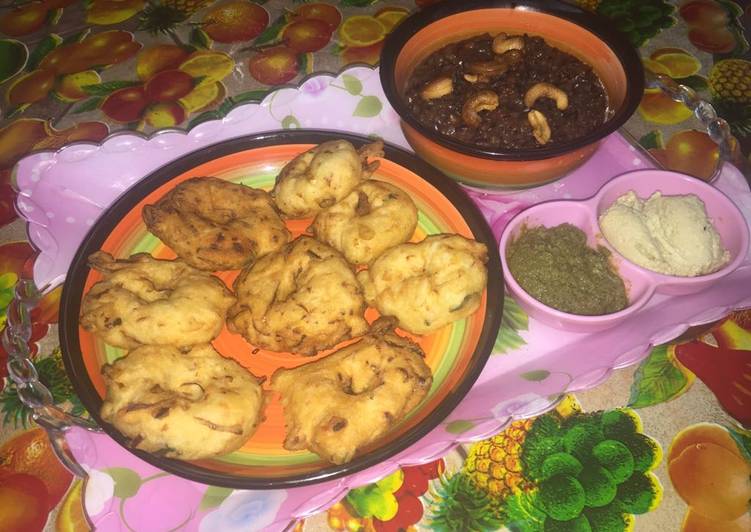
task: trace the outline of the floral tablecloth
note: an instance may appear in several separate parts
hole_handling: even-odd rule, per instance
[[[751,497],[751,435],[743,428],[751,425],[751,314],[739,311],[693,339],[657,346],[640,364],[615,372],[603,385],[568,396],[553,412],[513,423],[494,437],[459,447],[436,462],[405,468],[378,482],[353,490],[338,504],[289,527],[308,530],[394,530],[414,528],[444,530],[649,530],[744,531],[751,529],[748,502]],[[73,141],[98,141],[119,130],[150,132],[167,127],[187,128],[221,117],[243,102],[258,101],[281,84],[296,84],[312,72],[338,72],[351,62],[376,63],[384,37],[405,15],[432,2],[349,0],[314,2],[290,1],[120,0],[4,2],[0,7],[0,263],[0,324],[19,276],[30,268],[35,256],[15,211],[11,169],[26,153],[59,148]],[[257,529],[274,500],[244,500],[240,491],[204,489],[194,504],[185,505],[186,494],[175,493],[174,504],[164,502],[161,522],[139,520],[136,505],[165,474],[137,477],[122,471],[97,471],[85,481],[68,472],[53,454],[46,433],[31,420],[8,378],[0,380],[0,530],[86,530],[105,504],[120,501],[112,514],[132,530],[178,530],[185,519],[179,508],[198,508],[204,515],[201,530]],[[577,4],[610,18],[639,47],[646,68],[697,90],[729,122],[745,158],[751,150],[751,63],[748,51],[749,2],[722,0],[580,0]],[[718,150],[687,109],[658,91],[648,90],[625,130],[662,165],[708,179],[715,169]],[[59,290],[51,291],[33,313],[32,346],[41,381],[51,390],[55,401],[77,414],[83,413],[61,364],[56,331]],[[499,350],[522,348],[528,319],[513,303],[505,309]],[[380,113],[380,102],[363,97],[356,112],[371,117]],[[302,127],[292,116],[281,127]],[[0,347],[0,363],[8,356]]]

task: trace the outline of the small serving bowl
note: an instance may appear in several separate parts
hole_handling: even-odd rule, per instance
[[[518,1],[470,0],[461,2],[442,2],[418,11],[404,20],[386,38],[380,61],[380,76],[385,95],[402,120],[402,128],[407,140],[418,155],[456,180],[471,186],[494,189],[536,186],[561,177],[587,160],[595,151],[601,140],[624,124],[637,108],[643,92],[644,76],[642,64],[637,53],[624,36],[613,29],[609,21],[568,4],[552,1],[524,0]],[[495,34],[502,31],[512,34],[526,34],[540,36],[550,45],[575,56],[592,67],[603,83],[609,100],[609,117],[602,125],[590,133],[572,141],[538,148],[509,151],[495,151],[458,142],[421,124],[410,110],[404,96],[408,80],[417,65],[432,53],[450,43],[485,33]]]
[[[727,196],[712,186],[691,176],[675,172],[651,169],[634,171],[616,177],[607,183],[593,196],[584,200],[568,200],[544,202],[522,211],[508,223],[500,239],[500,251],[504,276],[509,291],[530,316],[553,327],[574,332],[596,332],[615,326],[640,310],[655,293],[670,295],[683,295],[698,292],[708,288],[718,280],[733,272],[747,256],[749,244],[749,229],[743,214]],[[654,272],[636,265],[618,253],[601,234],[598,221],[600,215],[615,202],[617,198],[632,190],[643,200],[658,191],[665,195],[681,195],[694,194],[703,201],[708,215],[721,238],[723,247],[729,251],[731,258],[725,266],[710,274],[693,277],[670,276]],[[525,229],[540,226],[552,227],[564,223],[570,223],[585,232],[588,246],[603,246],[612,252],[611,259],[618,274],[624,280],[629,303],[623,310],[606,315],[586,316],[563,312],[544,304],[527,293],[518,283],[510,271],[505,259],[507,246]]]

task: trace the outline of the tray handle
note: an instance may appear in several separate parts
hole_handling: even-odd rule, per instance
[[[95,423],[87,419],[72,415],[55,405],[51,392],[39,379],[39,375],[31,359],[31,350],[29,346],[32,328],[31,312],[43,295],[45,290],[38,290],[33,280],[21,276],[15,287],[14,297],[7,309],[5,330],[2,335],[2,344],[8,354],[7,368],[10,379],[15,384],[18,396],[22,403],[32,410],[32,419],[47,431],[53,448],[61,462],[76,475],[85,477],[85,472],[72,455],[64,436],[66,431],[75,426],[94,431],[101,431]]]
[[[742,154],[738,142],[732,134],[730,127],[726,120],[718,116],[712,104],[700,97],[692,88],[678,83],[668,76],[645,71],[646,88],[659,89],[672,99],[683,104],[691,110],[696,118],[704,128],[709,136],[719,146],[719,159],[710,181],[714,181],[719,176],[723,163],[730,163],[737,167],[748,180],[751,173],[751,165]]]

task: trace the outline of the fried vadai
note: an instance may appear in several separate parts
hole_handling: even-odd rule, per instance
[[[316,238],[330,245],[341,252],[350,263],[357,264],[367,264],[390,247],[406,242],[411,238],[417,225],[418,217],[417,209],[409,194],[391,184],[372,179],[362,182],[351,192],[340,201],[318,214],[311,227]]]
[[[101,417],[129,438],[133,447],[168,457],[188,460],[204,458],[224,454],[240,448],[250,437],[262,419],[264,393],[257,379],[238,363],[221,355],[208,343],[180,349],[173,346],[142,346],[103,368],[103,375],[107,390],[101,409]]]
[[[192,267],[180,260],[161,260],[144,253],[132,255],[129,259],[116,260],[108,253],[98,250],[87,259],[90,267],[103,273],[103,278],[92,286],[83,298],[80,324],[86,330],[101,337],[106,343],[116,347],[130,349],[146,344],[182,346],[209,342],[221,332],[227,311],[235,300],[228,288],[215,276]]]
[[[191,266],[204,270],[212,271],[240,269],[260,256],[279,249],[290,240],[290,234],[281,218],[269,193],[265,191],[213,177],[195,177],[182,182],[160,199],[156,204],[143,206],[142,216],[147,228],[168,246],[182,259]]]
[[[369,157],[383,157],[383,142],[379,141],[365,145],[358,150],[347,140],[331,140],[323,143],[298,155],[284,166],[277,178],[272,193],[278,207],[285,217],[292,219],[311,217],[345,197],[363,179],[367,178],[377,167],[378,161],[368,162]]]
[[[358,450],[379,438],[400,421],[427,395],[432,383],[432,375],[420,347],[409,339],[398,336],[392,330],[394,319],[378,319],[368,334],[361,339],[319,360],[291,369],[279,369],[272,376],[271,389],[280,393],[285,419],[286,437],[283,446],[289,450],[309,449],[331,463],[340,464],[350,461]]]
[[[429,235],[419,243],[404,243],[389,249],[371,263],[368,269],[359,272],[357,276],[364,290],[366,300],[383,315],[396,317],[401,328],[415,334],[428,334],[453,321],[464,318],[475,312],[479,306],[487,281],[487,247],[483,244],[456,234]]]
[[[311,355],[366,332],[368,325],[363,315],[366,307],[360,286],[351,267],[338,251],[308,236],[302,236],[285,246],[282,250],[266,255],[240,273],[234,284],[237,302],[228,312],[227,324],[230,331],[242,334],[252,345],[274,351],[286,351],[304,355]]]

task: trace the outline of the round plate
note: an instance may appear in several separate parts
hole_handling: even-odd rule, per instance
[[[147,230],[141,218],[142,207],[157,200],[179,183],[191,177],[211,175],[257,188],[270,190],[279,171],[295,155],[326,140],[347,139],[357,147],[372,140],[365,137],[321,131],[288,131],[252,135],[217,144],[187,155],[155,171],[126,192],[98,220],[77,251],[63,289],[60,316],[60,337],[66,369],[83,404],[108,434],[139,457],[160,468],[202,483],[249,489],[299,486],[351,474],[379,463],[407,448],[445,419],[472,386],[485,365],[498,332],[503,302],[502,277],[497,247],[491,231],[477,207],[453,181],[403,149],[388,145],[374,178],[390,182],[408,192],[418,206],[419,218],[413,241],[422,240],[427,234],[456,233],[485,243],[488,249],[488,285],[479,310],[468,318],[449,325],[429,335],[411,337],[421,345],[434,375],[434,383],[426,399],[399,425],[344,465],[331,465],[309,451],[288,451],[283,448],[284,420],[279,400],[274,394],[266,408],[266,419],[247,443],[236,452],[210,459],[184,462],[129,448],[127,439],[98,416],[105,390],[100,368],[124,355],[126,351],[108,346],[78,326],[82,296],[102,276],[88,267],[86,258],[100,248],[121,259],[142,251],[159,258],[173,258],[175,254]],[[213,343],[219,352],[235,359],[257,376],[268,378],[278,367],[292,367],[309,362],[312,358],[260,350],[225,329]],[[294,237],[304,232],[312,220],[295,220],[287,223]],[[229,287],[238,271],[217,274]],[[365,316],[371,321],[378,314],[370,308]]]

